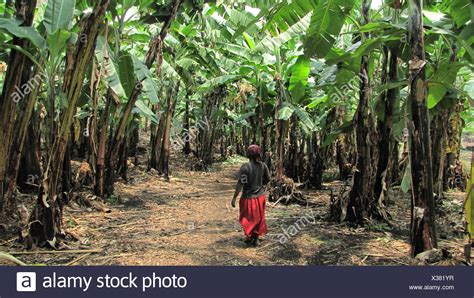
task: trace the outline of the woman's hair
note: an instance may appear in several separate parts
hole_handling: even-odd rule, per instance
[[[255,144],[251,144],[247,149],[247,156],[250,160],[255,161],[260,161],[262,152],[261,147]]]

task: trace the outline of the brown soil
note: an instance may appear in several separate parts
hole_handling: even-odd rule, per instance
[[[131,181],[117,183],[116,189],[117,197],[109,200],[110,214],[73,205],[66,207],[64,217],[65,230],[77,236],[81,241],[74,241],[69,235],[63,249],[86,250],[82,252],[70,253],[66,251],[52,254],[47,249],[41,249],[44,254],[17,254],[17,258],[29,264],[68,265],[423,265],[419,261],[409,258],[408,230],[409,226],[409,197],[396,192],[392,193],[392,203],[389,208],[397,229],[379,223],[363,228],[340,224],[330,223],[325,220],[328,210],[330,191],[304,191],[311,201],[312,208],[298,205],[267,205],[267,223],[269,231],[258,248],[249,248],[243,243],[244,237],[238,222],[238,209],[231,208],[230,203],[234,188],[235,177],[242,159],[235,159],[215,165],[209,173],[188,171],[182,161],[184,157],[175,158],[170,168],[175,169],[174,175],[169,182],[159,177],[153,172],[144,172],[144,162],[139,166],[130,168]],[[441,232],[440,248],[448,250],[454,257],[437,263],[437,265],[452,265],[461,263],[463,250],[462,215],[458,213],[464,193],[453,193],[448,195],[452,214],[438,220]],[[13,239],[5,241],[0,240],[0,251],[21,252],[23,247]],[[292,232],[299,222],[297,233],[284,244],[280,243],[285,231]],[[340,183],[332,182],[324,185],[336,189]],[[313,223],[299,221],[304,216]]]

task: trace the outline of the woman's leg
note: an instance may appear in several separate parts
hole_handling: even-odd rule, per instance
[[[267,228],[265,219],[266,197],[265,195],[262,195],[255,199],[257,199],[257,211],[259,220],[252,231],[252,238],[250,242],[253,246],[258,246],[258,245],[260,241],[259,237],[262,236],[267,233]]]
[[[258,236],[262,236],[267,233],[267,227],[265,219],[266,199],[266,195],[262,195],[257,198],[258,202],[258,206],[259,222],[255,229],[254,233]]]
[[[245,243],[256,245],[258,244],[258,237],[264,235],[267,231],[267,227],[265,221],[265,210],[266,200],[265,195],[263,195],[255,198],[241,199],[239,203],[240,211],[240,216],[239,220],[242,226],[244,232],[246,236]]]

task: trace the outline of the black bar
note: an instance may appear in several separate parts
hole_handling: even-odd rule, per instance
[[[441,297],[474,298],[474,270],[470,267],[316,267],[275,267],[0,267],[0,298],[21,297],[49,298],[54,297],[72,298],[77,297],[111,297],[115,298],[128,297],[240,297],[244,298],[255,297],[321,297],[325,298],[338,297],[397,297]],[[96,278],[101,277],[104,284],[106,275],[117,278],[128,277],[130,273],[135,279],[136,288],[96,288],[100,284]],[[86,281],[90,278],[91,282],[87,291],[82,291],[86,286],[85,282],[76,281],[76,288],[44,288],[46,282],[56,273],[56,281],[69,277],[86,277]],[[17,272],[36,272],[36,292],[17,292]],[[150,287],[143,292],[143,281],[149,282],[154,273],[162,279],[156,279],[155,288]],[[410,286],[431,287],[421,290],[409,290]],[[27,277],[24,285],[29,286]],[[163,288],[158,288],[161,280]],[[186,287],[180,288],[186,281]]]

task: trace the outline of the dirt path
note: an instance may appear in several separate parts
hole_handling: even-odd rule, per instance
[[[249,248],[243,242],[244,237],[238,222],[238,210],[231,207],[230,202],[234,189],[236,174],[242,160],[218,164],[208,173],[188,171],[176,163],[174,177],[168,182],[138,167],[130,169],[131,180],[126,184],[120,182],[116,184],[117,199],[110,206],[112,212],[106,213],[70,206],[66,207],[64,218],[66,230],[78,236],[81,241],[68,241],[69,248],[84,250],[96,249],[100,251],[87,254],[75,254],[65,253],[57,254],[19,255],[20,259],[29,263],[40,263],[50,265],[271,265],[386,265],[417,264],[408,257],[409,246],[406,241],[408,237],[409,213],[396,214],[396,207],[408,205],[407,198],[398,198],[391,212],[397,215],[395,222],[401,227],[400,231],[391,231],[388,226],[378,224],[368,228],[352,228],[345,224],[328,223],[324,220],[329,200],[329,191],[306,192],[317,207],[312,208],[296,205],[285,206],[268,204],[266,217],[269,233],[258,248]],[[442,246],[457,254],[462,254],[462,237],[443,242]],[[0,250],[12,251],[21,250],[21,246],[11,243],[1,246]]]
[[[225,166],[221,171],[207,173],[186,171],[176,173],[170,183],[154,177],[146,177],[139,182],[131,185],[118,184],[117,191],[120,197],[120,202],[110,214],[90,214],[76,219],[80,227],[85,225],[93,229],[99,229],[101,235],[97,235],[98,245],[106,248],[107,255],[104,259],[112,264],[143,265],[219,265],[272,264],[272,253],[278,243],[272,233],[266,237],[259,248],[247,248],[243,241],[243,235],[238,222],[238,210],[231,207],[229,203],[234,191],[235,179],[239,164]],[[270,225],[277,220],[278,208],[269,208],[267,218]]]
[[[187,172],[179,173],[169,182],[150,178],[133,187],[124,186],[120,187],[119,192],[122,197],[130,200],[124,204],[147,212],[136,214],[135,221],[144,223],[128,227],[122,231],[118,230],[114,231],[119,238],[125,230],[130,236],[125,239],[117,240],[119,248],[138,253],[115,261],[120,264],[141,265],[179,265],[226,264],[232,262],[238,249],[250,254],[246,258],[259,259],[260,257],[256,250],[243,250],[237,217],[237,210],[230,207],[229,202],[233,192],[234,179],[231,174],[235,169],[235,165],[230,171],[214,173]]]

